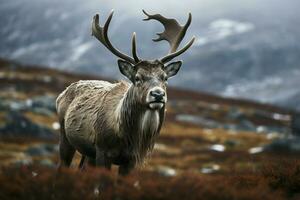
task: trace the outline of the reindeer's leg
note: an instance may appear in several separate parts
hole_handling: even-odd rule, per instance
[[[86,156],[82,156],[80,163],[78,167],[81,171],[84,171],[86,166],[86,164],[85,160],[87,159],[87,163],[90,167],[91,166],[95,167],[96,165],[96,163],[95,158]]]
[[[86,156],[82,155],[78,168],[79,169],[82,171],[84,170],[84,164]]]
[[[61,131],[60,138],[59,149],[60,159],[59,168],[63,166],[69,167],[71,163],[75,153],[75,149],[69,142],[66,136],[65,130],[64,127],[64,123],[61,123]]]
[[[64,165],[65,166],[69,167],[75,153],[75,149],[69,142],[66,137],[64,126],[64,122],[60,123],[61,127],[60,134],[59,151],[60,159],[57,170],[55,174],[55,175],[52,188],[53,192],[52,191],[51,199],[57,199],[56,194],[56,184],[57,180],[61,173],[61,169]]]
[[[96,162],[95,158],[92,157],[88,157],[88,163],[90,166],[94,166],[95,167],[96,166]]]
[[[119,175],[120,175],[124,176],[129,174],[130,171],[134,168],[135,164],[132,162],[127,162],[129,163],[125,164],[119,166],[119,172],[118,170]]]
[[[104,167],[109,170],[111,169],[111,162],[109,158],[107,157],[105,153],[102,149],[96,148],[96,166]]]

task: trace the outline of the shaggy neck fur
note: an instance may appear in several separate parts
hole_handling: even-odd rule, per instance
[[[123,105],[116,109],[119,110],[119,129],[122,135],[127,149],[129,154],[133,155],[136,164],[142,164],[145,158],[152,150],[156,139],[158,135],[161,128],[162,123],[164,119],[164,112],[165,108],[158,110],[152,110],[141,104],[137,102],[134,93],[134,89],[132,85],[128,90],[125,95],[120,102],[119,105]]]

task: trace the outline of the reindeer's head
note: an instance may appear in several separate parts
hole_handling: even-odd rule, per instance
[[[189,43],[179,50],[177,52],[177,49],[185,34],[191,22],[191,14],[189,14],[189,18],[184,26],[180,26],[175,19],[169,19],[164,17],[159,14],[151,15],[143,11],[147,18],[143,20],[149,20],[153,19],[157,20],[163,24],[165,31],[156,35],[160,36],[152,41],[156,41],[167,40],[171,47],[168,55],[160,59],[152,61],[146,60],[140,60],[136,52],[136,48],[135,33],[133,33],[132,42],[132,52],[133,58],[121,52],[115,48],[113,46],[109,40],[107,33],[109,25],[113,15],[113,10],[110,14],[104,26],[104,27],[99,26],[99,16],[98,14],[94,16],[92,27],[92,34],[108,49],[117,56],[121,58],[118,61],[119,68],[122,74],[126,76],[133,84],[133,88],[136,99],[142,104],[152,109],[161,109],[164,105],[167,99],[166,90],[167,82],[168,78],[176,75],[182,65],[182,61],[177,61],[169,63],[172,59],[178,56],[187,50],[193,43],[195,38],[193,37]]]

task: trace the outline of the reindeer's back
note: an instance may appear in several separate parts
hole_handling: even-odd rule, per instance
[[[59,119],[61,123],[64,119],[66,112],[73,101],[85,96],[96,96],[94,95],[100,96],[104,95],[113,88],[115,84],[110,83],[106,81],[90,80],[86,80],[84,81],[80,81],[73,83],[69,86],[57,97],[56,102],[56,107]]]

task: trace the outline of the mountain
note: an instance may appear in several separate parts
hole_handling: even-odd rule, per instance
[[[300,13],[296,10],[300,5],[299,1],[293,0],[282,1],[276,0],[248,0],[242,1],[234,0],[224,1],[192,0],[187,3],[179,1],[170,4],[165,1],[127,1],[123,4],[118,1],[101,1],[91,0],[87,1],[71,0],[62,1],[54,0],[29,0],[25,3],[21,0],[1,1],[0,6],[1,27],[0,34],[0,57],[17,60],[23,63],[54,67],[66,71],[120,78],[116,65],[116,59],[96,40],[90,34],[91,19],[94,14],[100,12],[101,23],[103,24],[111,8],[116,9],[111,25],[109,33],[112,43],[124,52],[130,52],[130,39],[133,31],[137,32],[137,42],[139,53],[143,59],[151,59],[163,56],[168,50],[167,42],[153,43],[150,38],[163,29],[158,22],[143,22],[142,7],[152,14],[158,12],[169,17],[178,18],[181,23],[185,22],[189,10],[193,15],[193,22],[183,42],[187,41],[192,35],[197,35],[197,40],[194,46],[184,55],[179,58],[184,60],[184,65],[178,76],[170,81],[170,85],[200,91],[204,91],[228,97],[251,99],[266,103],[270,103],[295,109],[300,109],[299,99],[300,89],[296,86],[300,84],[300,70],[299,66],[300,60],[300,29],[297,25]]]

